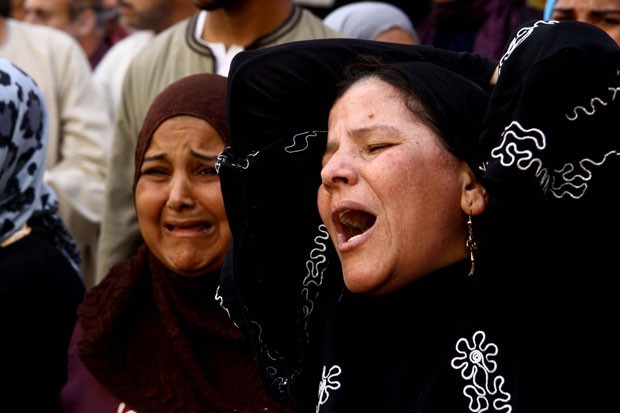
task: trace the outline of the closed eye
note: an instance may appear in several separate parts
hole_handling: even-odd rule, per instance
[[[386,149],[393,146],[393,144],[383,143],[381,144],[379,144],[369,145],[367,150],[368,150],[369,153],[375,153],[382,150]]]

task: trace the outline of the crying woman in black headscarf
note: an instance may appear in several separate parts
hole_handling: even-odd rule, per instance
[[[590,102],[584,97],[606,81],[607,101],[591,124],[618,132],[611,120],[618,114],[618,102],[612,99],[617,82],[618,53],[605,36],[589,27],[562,24],[557,27],[532,23],[516,33],[499,65],[497,85],[489,85],[497,63],[472,54],[453,53],[422,46],[386,45],[348,39],[307,42],[240,54],[231,66],[229,105],[231,145],[221,158],[220,177],[234,245],[221,279],[235,285],[238,295],[224,297],[224,302],[241,302],[232,313],[240,327],[255,341],[264,374],[274,395],[296,402],[300,411],[333,412],[351,411],[418,412],[546,411],[569,402],[559,391],[567,385],[588,388],[589,378],[569,376],[569,365],[583,372],[587,362],[561,360],[571,352],[561,347],[574,338],[557,315],[586,308],[546,294],[556,267],[570,275],[594,257],[595,247],[571,261],[549,251],[557,237],[564,248],[583,232],[593,218],[570,228],[561,211],[583,209],[551,197],[549,176],[572,182],[562,168],[573,152],[588,154],[607,170],[595,180],[604,180],[618,168],[617,139],[603,139],[601,158],[588,149],[564,145],[557,131],[575,132],[555,115],[574,113],[544,106],[549,129],[527,129],[525,135],[557,136],[554,145],[533,146],[541,153],[523,151],[510,132],[528,104],[552,91],[557,104],[575,108]],[[555,72],[561,69],[573,74],[588,67],[587,86],[555,88]],[[542,175],[540,165],[551,165],[558,170]],[[589,206],[601,205],[601,198],[584,198]],[[576,390],[569,403],[584,402]],[[518,158],[531,159],[533,163],[505,161]],[[604,56],[593,60],[589,50]]]

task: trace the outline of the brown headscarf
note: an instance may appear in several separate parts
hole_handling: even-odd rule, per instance
[[[138,139],[135,156],[134,189],[139,176],[139,171],[146,151],[154,133],[163,122],[172,117],[185,115],[204,119],[219,133],[223,140],[225,145],[229,144],[230,136],[226,115],[227,78],[219,75],[203,73],[188,76],[171,84],[158,95],[151,105],[145,117]]]
[[[288,411],[266,396],[251,347],[216,300],[220,272],[198,277],[185,277],[169,270],[151,254],[143,244],[132,258],[113,267],[105,279],[88,293],[78,310],[79,321],[83,330],[83,338],[78,345],[79,356],[92,375],[112,394],[140,413],[174,413]],[[162,122],[174,116],[187,115],[205,119],[217,130],[226,142],[229,136],[226,118],[226,78],[212,74],[198,74],[181,79],[171,84],[157,96],[146,116],[136,149],[136,171],[139,171],[146,150],[155,131]]]

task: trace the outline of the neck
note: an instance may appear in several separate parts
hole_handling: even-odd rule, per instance
[[[79,43],[88,57],[90,58],[98,49],[104,40],[102,36],[98,34],[93,34],[81,37],[79,40]]]
[[[286,20],[294,7],[290,0],[255,0],[245,2],[233,8],[222,8],[208,12],[202,34],[202,39],[209,42],[224,43],[227,48],[233,44],[245,46],[251,43],[258,38],[274,30]]]
[[[186,0],[182,2],[175,2],[169,10],[168,17],[165,21],[161,21],[157,27],[153,27],[152,30],[157,34],[177,23],[188,18],[198,11],[199,9],[194,6],[192,2]]]

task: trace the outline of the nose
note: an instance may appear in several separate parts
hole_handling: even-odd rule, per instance
[[[322,168],[321,173],[322,184],[329,189],[343,184],[352,185],[356,184],[358,180],[358,172],[349,156],[340,151],[337,151],[329,158]]]
[[[192,190],[192,186],[186,176],[181,175],[177,175],[170,181],[169,195],[166,204],[167,207],[176,211],[181,211],[185,209],[189,209],[196,205]]]

